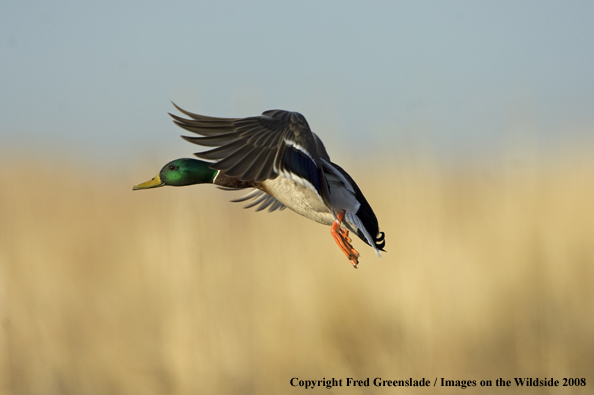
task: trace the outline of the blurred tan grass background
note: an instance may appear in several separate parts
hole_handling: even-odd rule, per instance
[[[381,261],[358,239],[354,246],[362,253],[360,270],[353,270],[330,236],[329,230],[287,210],[279,214],[256,213],[228,202],[234,195],[207,185],[133,192],[131,186],[152,177],[162,163],[146,163],[134,170],[103,173],[76,166],[74,161],[48,162],[5,159],[0,171],[3,186],[0,196],[0,387],[3,394],[276,394],[303,391],[291,387],[288,380],[334,378],[436,379],[474,380],[521,377],[587,377],[586,389],[565,389],[563,393],[591,392],[594,381],[594,316],[594,162],[585,149],[549,155],[525,155],[519,162],[503,155],[493,167],[444,167],[425,155],[378,159],[367,165],[339,161],[355,178],[374,209],[386,234],[387,252]],[[328,393],[419,393],[419,389],[371,388],[367,389],[342,388]]]

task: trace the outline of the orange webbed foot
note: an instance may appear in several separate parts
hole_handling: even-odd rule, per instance
[[[331,233],[339,247],[347,257],[352,264],[354,268],[357,268],[358,262],[359,254],[350,244],[352,240],[349,236],[349,231],[345,229],[341,229],[340,225],[344,217],[344,213],[338,213],[337,217],[337,221],[334,222],[331,227]]]

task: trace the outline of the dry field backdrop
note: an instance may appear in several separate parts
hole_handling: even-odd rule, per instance
[[[587,388],[542,389],[530,393],[593,393],[594,376],[594,164],[588,154],[568,153],[551,155],[527,155],[518,161],[502,158],[498,166],[445,167],[423,156],[375,161],[368,167],[343,160],[341,164],[353,175],[371,203],[386,234],[387,252],[381,261],[359,239],[353,244],[362,254],[359,270],[354,270],[332,240],[328,229],[288,211],[271,214],[254,212],[228,202],[234,195],[207,185],[131,192],[132,185],[152,177],[162,163],[144,163],[133,170],[113,169],[104,172],[77,166],[73,160],[23,160],[30,155],[4,157],[0,170],[0,392],[4,394],[264,394],[303,393],[303,389],[290,387],[290,379],[354,378],[478,380],[521,377],[587,377]],[[451,389],[343,388],[317,392],[364,394],[459,392]],[[464,389],[484,393],[520,393],[516,388]],[[384,174],[376,174],[378,165],[383,164]]]

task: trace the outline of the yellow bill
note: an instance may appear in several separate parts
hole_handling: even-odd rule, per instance
[[[133,190],[147,189],[152,188],[160,187],[165,185],[161,180],[158,173],[158,175],[146,182],[137,185],[133,187]]]

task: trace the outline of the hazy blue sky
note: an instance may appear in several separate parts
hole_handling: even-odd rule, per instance
[[[141,154],[165,159],[189,155],[196,149],[177,137],[180,133],[165,113],[173,110],[170,99],[189,110],[209,115],[233,117],[255,115],[273,107],[299,111],[307,117],[312,128],[325,140],[332,155],[341,145],[398,149],[426,141],[448,153],[498,149],[514,140],[514,133],[527,134],[540,144],[581,143],[594,134],[594,1],[585,1],[231,1],[54,1],[3,1],[0,10],[0,134],[2,147],[63,153],[77,152],[102,160],[121,160]]]

